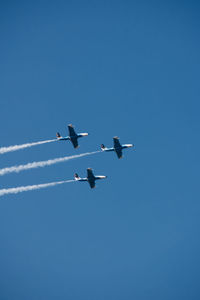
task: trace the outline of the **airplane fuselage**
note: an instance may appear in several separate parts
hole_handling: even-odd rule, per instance
[[[107,152],[112,151],[116,151],[117,152],[119,150],[125,149],[131,147],[133,147],[133,144],[126,144],[116,147],[106,148],[102,150],[105,151],[109,151]]]
[[[129,147],[133,147],[133,144],[124,144],[123,146],[122,144],[122,149],[129,148]]]
[[[61,141],[69,140],[69,137],[58,137],[57,139]]]

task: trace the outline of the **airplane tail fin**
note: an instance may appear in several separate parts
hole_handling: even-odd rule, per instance
[[[75,180],[79,180],[80,178],[76,172],[74,175]]]
[[[101,144],[101,150],[104,151],[105,149],[105,145],[103,144]]]
[[[56,135],[57,138],[60,138],[61,136],[59,132],[57,132]]]

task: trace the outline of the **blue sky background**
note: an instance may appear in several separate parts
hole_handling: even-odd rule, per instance
[[[9,174],[0,178],[1,188],[49,182],[72,178],[75,171],[85,177],[87,167],[92,167],[96,174],[106,174],[108,178],[97,183],[97,189],[91,190],[87,183],[74,183],[47,189],[2,197],[0,203],[0,300],[81,299],[91,300],[114,299],[163,299],[200,299],[200,242],[199,143],[199,90],[200,42],[199,38],[200,6],[197,1],[0,1],[0,108],[1,146],[6,146],[47,139],[55,137],[56,130],[67,135],[67,124],[72,123],[78,132],[89,132],[90,136],[80,140],[80,148],[75,151],[69,142],[44,145],[0,156],[1,167],[98,150],[101,143],[112,147],[112,136],[119,135],[121,143],[134,143],[137,151],[127,150],[123,159],[119,161],[114,153],[103,153],[40,169],[26,171],[19,174]]]

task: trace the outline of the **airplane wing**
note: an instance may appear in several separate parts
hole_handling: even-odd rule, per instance
[[[94,176],[93,172],[91,168],[88,168],[87,170],[87,174],[88,180],[90,178],[94,178]]]
[[[95,187],[95,177],[91,168],[88,168],[87,171],[87,177],[90,187],[93,188]]]
[[[122,158],[123,154],[122,156],[122,150],[119,148],[118,147],[115,151],[118,157],[118,158]]]
[[[91,179],[93,180],[89,179],[88,181],[91,188],[95,188],[95,180]]]
[[[78,148],[78,139],[75,137],[70,139],[74,147],[74,148]]]
[[[118,158],[122,158],[122,147],[119,141],[119,138],[118,137],[114,137],[113,140],[114,145],[114,149],[118,157]]]
[[[113,138],[114,148],[121,148],[121,143],[120,145],[119,138],[117,137],[115,137]]]
[[[70,123],[68,126],[69,136],[76,136],[75,130],[74,129],[72,125]]]

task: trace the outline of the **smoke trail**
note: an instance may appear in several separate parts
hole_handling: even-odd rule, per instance
[[[36,142],[23,144],[19,145],[10,146],[6,147],[1,147],[0,150],[0,154],[3,154],[9,152],[16,151],[22,149],[28,148],[34,146],[40,145],[53,142],[58,140],[56,139],[51,139],[53,140],[48,140]]]
[[[63,184],[73,182],[75,182],[75,180],[67,180],[65,181],[61,181],[49,183],[43,184],[33,185],[17,187],[13,188],[3,189],[0,190],[0,196],[2,196],[6,194],[14,194],[23,192],[28,191],[41,189],[49,187]]]
[[[8,167],[1,169],[0,170],[0,176],[10,173],[16,172],[14,173],[17,173],[26,170],[35,168],[48,166],[62,162],[86,156],[95,154],[100,152],[102,151],[94,151],[96,152],[91,152],[79,154],[77,155],[69,156],[58,158],[52,159],[45,161],[41,161],[29,163],[24,165],[20,165],[16,166]]]

